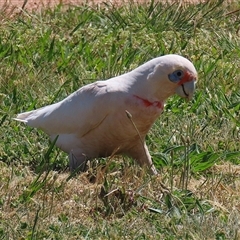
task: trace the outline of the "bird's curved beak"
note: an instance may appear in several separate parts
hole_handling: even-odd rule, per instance
[[[186,82],[178,86],[176,90],[176,95],[177,93],[180,97],[184,98],[188,98],[186,99],[191,100],[193,96],[195,89],[195,83],[196,81],[194,80],[192,81]]]

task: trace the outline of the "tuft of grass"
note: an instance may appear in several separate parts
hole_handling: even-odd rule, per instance
[[[60,5],[53,9],[47,9],[39,13],[24,12],[11,18],[2,10],[0,33],[0,174],[0,239],[117,239],[121,238],[132,239],[239,239],[239,208],[240,170],[238,166],[240,157],[240,115],[240,83],[239,2],[228,4],[220,0],[191,5],[168,4],[152,1],[148,4],[139,5],[131,3],[117,7],[106,3],[102,7],[77,6],[69,8]],[[77,175],[69,175],[67,156],[56,148],[42,132],[26,127],[11,120],[18,112],[30,110],[58,101],[85,84],[118,75],[128,71],[150,59],[167,53],[178,53],[192,60],[199,73],[199,80],[194,100],[188,103],[174,96],[166,104],[164,112],[148,134],[147,141],[154,163],[160,172],[160,176],[150,176],[130,159],[123,157],[112,157],[105,159],[98,159],[88,164],[88,172]]]

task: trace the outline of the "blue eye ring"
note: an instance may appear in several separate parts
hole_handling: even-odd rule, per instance
[[[177,70],[172,73],[168,75],[169,80],[172,82],[176,83],[180,81],[183,77],[184,76],[184,72],[181,70]]]

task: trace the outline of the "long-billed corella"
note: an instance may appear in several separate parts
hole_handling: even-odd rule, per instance
[[[197,78],[197,73],[195,67],[190,61],[183,57],[175,54],[171,54],[152,59],[128,73],[102,81],[97,81],[82,87],[61,101],[35,110],[18,114],[15,120],[23,122],[30,126],[41,129],[48,134],[53,142],[57,137],[56,145],[65,152],[69,154],[69,164],[72,171],[79,167],[83,166],[87,160],[99,157],[105,157],[115,154],[123,154],[131,157],[137,161],[141,166],[146,166],[152,174],[156,174],[157,170],[153,164],[145,140],[146,135],[155,121],[163,111],[165,101],[172,95],[177,94],[181,97],[191,99],[193,95]]]

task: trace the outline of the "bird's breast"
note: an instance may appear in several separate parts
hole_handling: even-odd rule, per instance
[[[158,101],[151,101],[145,98],[138,95],[132,95],[127,98],[125,102],[125,109],[123,110],[127,110],[130,114],[130,119],[126,119],[130,125],[134,123],[138,129],[138,131],[144,135],[148,132],[150,128],[159,116],[163,111],[164,107],[164,102]]]
[[[141,97],[137,95],[133,95],[133,98],[136,98],[132,100],[134,102],[141,107],[141,106],[147,108],[151,108],[151,107],[159,109],[162,111],[164,107],[164,102],[160,101],[150,101],[147,99],[143,97]]]

